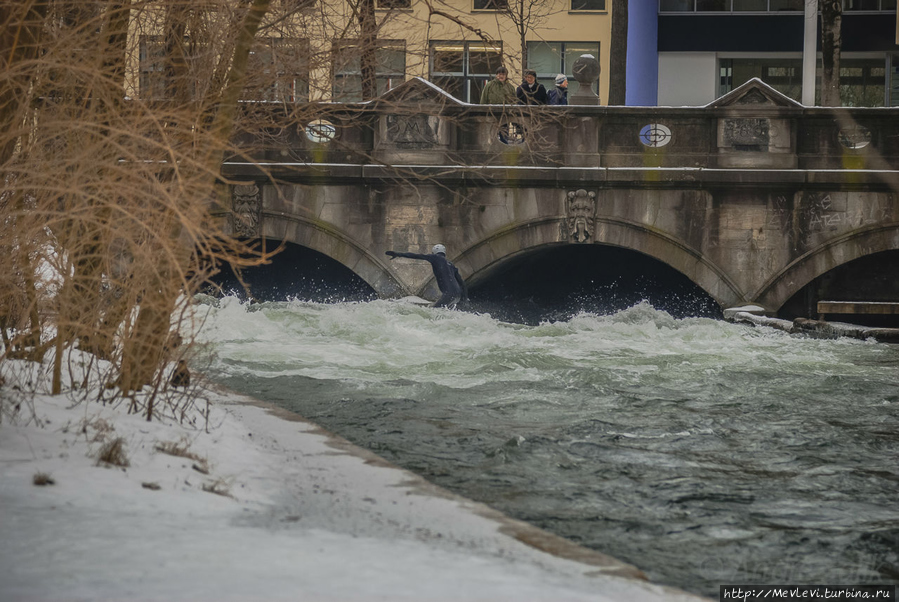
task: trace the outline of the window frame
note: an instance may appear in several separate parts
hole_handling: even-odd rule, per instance
[[[590,13],[601,12],[607,12],[608,10],[607,0],[570,0],[569,5],[569,12],[586,12]],[[574,4],[576,1],[585,2],[602,2],[602,8],[575,8]]]
[[[271,80],[269,85],[257,88],[267,92],[253,98],[244,90],[242,100],[272,101],[292,103],[305,102],[309,101],[310,85],[310,72],[311,44],[307,38],[265,37],[256,39],[251,50],[250,63],[251,67],[248,71],[254,70],[252,62],[254,54],[259,52],[263,45],[269,52],[269,59],[265,65],[260,65],[259,68],[269,70],[269,78],[263,78],[261,83],[265,84],[267,79]],[[288,55],[286,60],[279,60],[279,56],[286,56],[284,52],[278,53],[279,48],[286,48],[291,46],[296,49],[296,54]],[[290,91],[286,96],[280,96],[281,82],[288,79],[292,81],[285,87]],[[299,61],[295,59],[301,57]]]
[[[496,69],[504,63],[503,44],[501,40],[491,42],[493,54],[498,55],[496,66],[492,65],[489,56],[491,52],[487,42],[470,40],[430,40],[428,48],[428,58],[429,80],[462,101],[474,104],[478,103],[480,99],[480,92],[483,88],[495,75]],[[461,45],[463,49],[461,59],[462,71],[435,71],[435,54],[441,45]],[[471,68],[471,49],[480,46],[484,47],[484,53],[487,57],[488,72],[482,72],[472,73]],[[456,78],[461,80],[463,94],[461,99],[437,81],[442,78]],[[479,83],[483,79],[483,84]]]
[[[352,53],[354,48],[359,48],[359,38],[346,38],[332,41],[331,56],[331,97],[333,101],[344,102],[356,102],[361,101],[361,60],[358,70],[337,68],[342,61],[343,53]],[[407,67],[406,62],[407,56],[405,40],[385,39],[377,39],[375,52],[387,50],[394,50],[402,53],[403,72],[379,70],[382,61],[376,60],[375,73],[377,96],[399,85],[405,81]],[[354,89],[338,82],[348,82],[351,78],[358,78],[360,91],[358,97],[352,92]],[[382,90],[381,82],[385,83]]]
[[[527,42],[528,64],[533,66],[534,62],[531,58],[532,47],[536,49],[540,44],[550,46],[558,43],[559,47],[558,57],[559,59],[559,69],[553,72],[545,71],[537,71],[537,81],[542,84],[548,90],[552,90],[555,86],[554,79],[558,73],[564,73],[569,80],[569,82],[576,81],[571,72],[573,64],[576,59],[571,60],[571,65],[565,63],[568,53],[565,46],[590,45],[595,45],[596,49],[590,48],[590,53],[599,61],[601,56],[602,45],[600,41],[557,41],[535,40]],[[599,83],[598,81],[593,84],[593,89],[595,93],[599,94]],[[551,51],[555,55],[555,51]]]

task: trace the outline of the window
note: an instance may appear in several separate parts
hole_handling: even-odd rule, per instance
[[[430,42],[430,80],[448,93],[465,102],[478,103],[483,86],[494,76],[497,68],[502,65],[502,42],[491,43],[458,41],[460,42]]]
[[[899,55],[892,55],[890,58],[891,65],[890,66],[889,80],[890,90],[890,106],[899,106]]]
[[[801,58],[736,58],[732,59],[719,59],[719,96],[727,93],[754,78],[758,78],[785,95],[797,101],[801,99],[802,62]]]
[[[599,61],[600,57],[600,46],[598,42],[529,42],[527,46],[528,58],[528,66],[536,71],[538,80],[549,90],[555,88],[554,79],[558,73],[566,74],[571,82],[575,81],[572,75],[572,67],[575,61],[583,54],[590,54]],[[598,81],[594,90],[598,94]]]
[[[785,11],[804,12],[804,0],[659,0],[659,12],[774,12]],[[894,2],[896,0],[880,0]]]
[[[503,10],[508,8],[508,0],[473,0],[473,10]]]
[[[841,58],[840,67],[840,91],[841,105],[848,107],[875,107],[884,106],[886,101],[887,71],[885,58],[859,59]],[[820,103],[820,94],[821,62],[818,60],[818,85],[816,89],[816,104]]]
[[[342,40],[333,42],[332,52],[333,60],[333,86],[332,91],[333,99],[346,102],[362,100],[362,49],[357,40]],[[374,52],[376,91],[378,96],[397,86],[405,80],[405,43],[400,40],[378,40]]]
[[[377,10],[403,9],[411,9],[411,0],[377,0]]]
[[[659,12],[768,12],[789,11],[804,12],[804,0],[659,0]],[[897,0],[843,0],[843,10],[847,12],[864,11],[872,12],[885,11],[891,12],[897,9]]]
[[[144,100],[158,100],[167,98],[167,85],[174,89],[181,85],[185,86],[191,99],[198,99],[201,95],[204,81],[199,75],[212,68],[211,61],[204,48],[196,44],[192,44],[188,38],[184,39],[183,48],[186,63],[184,72],[176,76],[184,81],[174,81],[176,75],[167,73],[168,69],[174,71],[170,53],[166,52],[164,36],[141,36],[139,46],[139,95]]]
[[[897,0],[843,0],[843,10],[847,12],[864,11],[895,11],[897,7]]]
[[[267,100],[285,102],[303,102],[308,100],[309,86],[308,82],[309,70],[309,41],[289,38],[268,38],[258,41],[250,52],[248,68],[248,81],[243,95],[244,99],[255,100]]]
[[[606,4],[605,0],[571,0],[571,11],[602,11],[606,10]]]

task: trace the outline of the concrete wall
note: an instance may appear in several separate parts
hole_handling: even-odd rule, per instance
[[[703,106],[710,103],[718,97],[717,88],[717,55],[712,52],[699,52],[695,53],[658,53],[658,106]]]

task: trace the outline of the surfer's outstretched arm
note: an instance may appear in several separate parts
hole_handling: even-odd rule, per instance
[[[411,253],[390,251],[386,251],[385,254],[391,258],[391,260],[397,257],[414,259],[423,260],[430,260],[430,256],[425,254]]]

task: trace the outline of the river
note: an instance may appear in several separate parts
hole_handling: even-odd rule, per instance
[[[820,340],[706,318],[675,318],[645,302],[608,315],[580,313],[561,321],[526,324],[503,322],[488,315],[437,309],[392,301],[341,303],[284,302],[244,304],[231,297],[214,302],[201,335],[213,353],[205,370],[224,385],[294,411],[443,487],[642,568],[653,581],[714,597],[724,583],[823,584],[896,583],[899,579],[899,347],[852,339]]]

